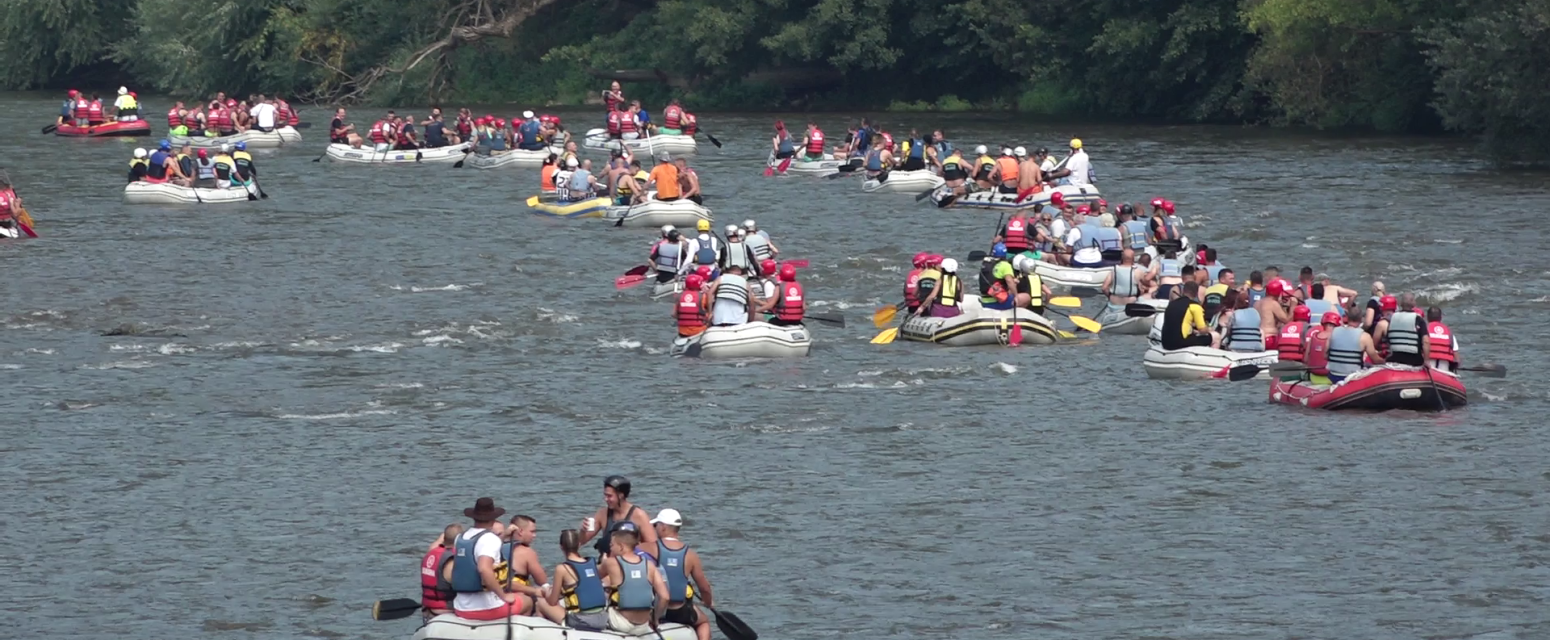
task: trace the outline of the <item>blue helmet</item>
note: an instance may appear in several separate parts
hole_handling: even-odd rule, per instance
[[[245,141],[235,143],[235,149],[241,151],[245,151],[247,147]]]
[[[159,149],[165,151],[169,151],[172,147],[170,141],[167,139],[163,139],[159,141]]]
[[[1007,254],[1007,249],[1004,243],[998,243],[994,244],[991,251],[991,256],[997,258],[1004,258]]]

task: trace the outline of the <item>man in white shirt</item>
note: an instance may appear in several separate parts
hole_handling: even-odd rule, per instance
[[[1083,186],[1091,185],[1090,176],[1091,166],[1089,157],[1083,150],[1081,139],[1073,138],[1070,142],[1071,155],[1066,159],[1064,168],[1054,172],[1047,178],[1063,178],[1057,184]]]
[[[258,129],[267,132],[271,132],[275,129],[276,123],[276,107],[264,95],[259,95],[256,103],[251,107],[249,112],[255,122]]]
[[[494,566],[499,561],[502,543],[500,535],[493,530],[505,509],[496,507],[492,498],[485,497],[477,499],[475,507],[464,510],[464,515],[474,520],[474,526],[458,536],[454,544],[451,584],[456,593],[452,608],[457,616],[472,620],[500,620],[513,615],[522,615],[531,613],[532,597],[524,601],[522,593],[534,588],[514,584],[509,592],[497,579]]]

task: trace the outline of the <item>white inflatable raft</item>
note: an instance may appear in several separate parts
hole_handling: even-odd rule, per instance
[[[1112,267],[1086,268],[1063,266],[1041,261],[1035,261],[1035,271],[1047,284],[1069,288],[1081,288],[1100,289],[1108,274],[1113,271]]]
[[[701,220],[713,221],[710,210],[688,199],[682,199],[666,202],[655,200],[655,192],[649,192],[646,201],[636,205],[626,206],[610,206],[604,217],[609,220],[619,222],[619,226],[630,227],[659,227],[663,225],[692,228]]]
[[[516,149],[498,152],[493,152],[488,156],[474,154],[466,156],[465,167],[480,169],[494,169],[504,167],[535,168],[541,167],[550,154],[558,154],[563,153],[563,147],[550,147],[539,150],[530,150]]]
[[[299,144],[302,140],[300,132],[291,126],[279,127],[271,132],[265,132],[254,129],[229,136],[213,137],[194,136],[188,137],[170,136],[169,140],[175,148],[187,143],[196,148],[216,149],[225,144],[235,144],[239,142],[245,142],[249,150],[279,148],[283,146]]]
[[[694,154],[697,150],[697,144],[693,136],[679,135],[660,135],[631,140],[609,140],[605,129],[598,128],[589,130],[584,138],[583,145],[588,148],[613,150],[623,147],[628,149],[636,155],[660,156],[666,153],[673,156]]]
[[[451,164],[466,157],[467,143],[444,147],[416,150],[392,150],[384,152],[378,152],[369,147],[355,148],[347,144],[334,143],[327,147],[326,156],[332,160],[340,162],[363,164]]]
[[[846,161],[836,160],[832,154],[825,154],[822,160],[814,161],[802,160],[803,156],[800,154],[792,159],[784,174],[802,176],[825,176],[834,174],[839,172],[839,168]],[[785,160],[776,160],[772,154],[768,161],[768,166],[778,169]]]
[[[892,170],[882,176],[883,180],[869,179],[865,180],[862,185],[863,192],[870,193],[905,193],[918,194],[944,185],[944,179],[929,170],[904,171]]]
[[[127,204],[223,204],[249,201],[249,191],[242,187],[220,188],[190,188],[167,183],[156,184],[144,182],[136,182],[127,184],[123,193],[123,202]]]
[[[697,357],[708,359],[773,358],[798,357],[808,355],[812,340],[808,330],[801,326],[782,327],[759,321],[731,327],[710,327],[699,335],[689,338],[678,337],[673,341],[670,354],[675,357]]]
[[[1048,204],[1054,193],[1062,193],[1065,202],[1075,205],[1096,203],[1101,197],[1096,186],[1062,186],[1046,188],[1019,201],[1015,193],[1003,193],[998,189],[993,189],[971,193],[958,197],[953,196],[950,189],[944,185],[933,192],[931,197],[938,207],[946,208],[950,206],[999,210],[1023,210],[1037,208]]]
[[[652,296],[654,300],[674,295],[684,290],[684,284],[682,279],[661,283],[654,283],[655,275],[652,274],[647,276],[653,279]]]
[[[1143,304],[1155,308],[1157,312],[1150,316],[1134,317],[1126,315],[1124,306],[1115,306],[1106,303],[1104,310],[1093,319],[1102,324],[1102,333],[1107,334],[1130,335],[1148,335],[1155,319],[1162,317],[1163,311],[1167,308],[1168,301],[1156,299],[1149,296],[1145,296],[1138,299],[1135,304]]]
[[[626,635],[608,631],[582,631],[555,624],[543,618],[526,616],[514,616],[509,619],[510,625],[506,620],[480,621],[469,620],[450,614],[443,614],[433,618],[414,633],[413,640],[641,640],[693,640],[697,637],[693,628],[673,623],[664,623],[659,626],[661,638],[654,632],[638,635]]]
[[[1050,344],[1055,342],[1057,329],[1051,321],[1026,309],[1004,310],[989,310],[979,306],[977,299],[965,299],[963,307],[963,314],[952,318],[940,318],[927,316],[911,317],[901,325],[899,335],[906,340],[935,343],[950,346],[983,346],[1008,344],[1013,323],[1022,327],[1022,344]]]
[[[1277,351],[1236,352],[1206,347],[1191,347],[1175,350],[1165,350],[1158,344],[1151,344],[1143,359],[1143,365],[1149,377],[1155,379],[1198,380],[1217,378],[1225,379],[1228,370],[1234,367],[1252,364],[1266,367],[1278,361]],[[1267,376],[1262,372],[1261,377]]]

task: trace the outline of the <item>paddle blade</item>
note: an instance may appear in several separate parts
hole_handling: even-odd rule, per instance
[[[649,265],[640,265],[631,269],[622,274],[625,276],[631,276],[644,275],[650,271]]]
[[[1125,314],[1129,317],[1149,317],[1155,315],[1159,310],[1155,307],[1150,305],[1139,303],[1128,303],[1125,308]]]
[[[767,165],[763,173],[764,177],[772,177],[774,174],[774,165]]]
[[[713,610],[719,630],[730,640],[758,640],[758,634],[733,613]]]
[[[804,317],[818,321],[836,325],[844,329],[846,325],[843,315],[839,313],[809,313]]]
[[[872,344],[886,345],[894,341],[897,337],[899,332],[899,328],[893,327],[883,331],[871,340]]]
[[[18,206],[16,213],[16,218],[19,222],[28,227],[35,226],[35,222],[26,209],[23,207]]]
[[[54,124],[48,125],[42,128],[42,133],[45,134],[53,133],[58,127],[58,123]]]
[[[809,264],[809,260],[805,259],[798,259],[794,260],[788,260],[782,264],[789,264],[796,268],[808,268]]]
[[[33,230],[31,226],[19,220],[18,219],[17,224],[21,231],[31,238],[37,238],[38,234]],[[1495,376],[1498,377],[1502,377],[1506,374],[1503,372],[1502,376]]]
[[[984,258],[988,255],[987,252],[976,250],[969,254],[966,259],[966,263],[971,264],[983,261]]]
[[[1258,376],[1262,368],[1258,365],[1249,364],[1251,365],[1243,365],[1229,369],[1228,376],[1229,381],[1235,382],[1253,379]]]
[[[452,165],[452,168],[463,168],[465,163],[465,159],[460,159]]]
[[[1507,374],[1507,369],[1505,365],[1495,364],[1486,364],[1472,367],[1460,367],[1460,370],[1479,373],[1487,377],[1500,378],[1505,378]]]
[[[1081,316],[1071,315],[1067,317],[1078,327],[1086,331],[1093,333],[1099,333],[1102,328],[1101,324],[1091,319]]]
[[[615,281],[616,290],[621,290],[633,287],[643,283],[647,278],[643,275],[634,275],[632,276],[622,276]]]
[[[717,138],[707,132],[701,132],[706,134],[707,139],[715,146],[720,149],[723,145]]]
[[[535,207],[540,201],[540,196],[532,196],[526,200],[527,206],[531,207]]]
[[[1077,337],[1076,335],[1070,332],[1062,330],[1058,330],[1057,333],[1058,337],[1065,339],[1073,339]]]
[[[373,605],[372,616],[374,620],[385,621],[406,618],[413,615],[421,609],[421,602],[410,599],[400,598],[378,601]]]
[[[1062,296],[1051,298],[1045,303],[1050,306],[1072,308],[1080,308],[1082,304],[1079,298],[1072,296]]]
[[[898,313],[898,308],[895,306],[888,306],[879,309],[874,313],[872,318],[875,327],[880,328],[892,321]]]
[[[786,173],[792,163],[794,156],[784,159],[780,164],[777,169],[777,171],[783,174]]]
[[[1021,324],[1014,321],[1011,328],[1008,342],[1008,346],[1015,347],[1021,345],[1023,334]]]

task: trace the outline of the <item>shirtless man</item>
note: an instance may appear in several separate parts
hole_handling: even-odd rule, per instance
[[[547,596],[552,587],[536,552],[531,546],[536,537],[537,531],[536,522],[531,516],[518,515],[513,517],[503,537],[509,538],[510,546],[508,564],[509,582],[525,582],[525,587],[531,587],[531,591],[525,590],[513,583],[508,589],[519,591],[534,598],[540,615],[557,623],[564,621],[565,608],[550,604],[547,600]]]
[[[1266,285],[1267,295],[1253,306],[1260,316],[1260,332],[1264,338],[1266,350],[1274,350],[1282,327],[1291,320],[1290,308],[1297,303],[1296,292],[1285,280],[1277,278]]]
[[[593,516],[583,521],[581,526],[582,536],[580,543],[584,544],[595,537],[600,539],[593,547],[604,557],[610,553],[610,535],[619,524],[625,522],[634,522],[638,530],[642,544],[649,549],[654,549],[657,539],[648,514],[628,500],[631,489],[631,483],[626,477],[616,475],[605,478],[603,492],[605,506],[597,510]]]
[[[1025,148],[1019,146],[1015,151],[1015,155],[1019,159],[1018,184],[1019,199],[1025,198],[1036,190],[1043,182],[1042,173],[1037,160],[1027,155]]]

